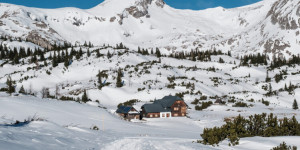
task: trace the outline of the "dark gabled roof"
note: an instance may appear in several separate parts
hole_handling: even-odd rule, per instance
[[[155,104],[145,104],[141,107],[147,112],[145,113],[152,113],[167,112],[172,112],[170,111],[172,110],[163,108],[161,104],[157,104],[153,103]]]
[[[158,100],[154,101],[154,104],[161,104],[162,106],[162,107],[166,108],[170,108],[175,102],[176,101],[180,100],[183,101],[182,98],[181,98],[177,96],[166,96],[164,97],[160,100]]]
[[[181,100],[183,101],[180,97],[176,96],[165,96],[165,97],[159,100],[154,101],[153,104],[146,104],[141,107],[144,108],[146,112],[146,113],[150,113],[167,112],[171,112],[171,106],[176,102],[174,101]]]
[[[132,108],[135,109],[131,106],[121,106],[117,109],[116,113],[120,113],[125,114],[129,113],[129,112]]]

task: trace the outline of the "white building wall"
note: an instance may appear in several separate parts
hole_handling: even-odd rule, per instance
[[[160,112],[160,118],[166,118],[167,118],[167,115],[168,113],[169,115],[168,119],[169,118],[171,118],[172,117],[171,112]],[[163,116],[164,116],[165,117],[163,117]]]

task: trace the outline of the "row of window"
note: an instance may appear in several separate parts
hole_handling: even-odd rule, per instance
[[[154,116],[155,117],[159,117],[159,115],[157,114],[154,115],[150,114],[150,118],[152,118]],[[174,115],[175,117],[180,115],[176,113]],[[162,114],[162,117],[166,117],[167,116],[164,114]],[[181,116],[185,116],[184,112],[183,114],[182,112]],[[170,116],[168,115],[167,115],[168,118]]]

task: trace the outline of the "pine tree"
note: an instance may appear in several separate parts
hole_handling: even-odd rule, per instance
[[[89,42],[88,46],[90,49],[93,45],[92,46],[91,42]]]
[[[14,91],[15,93],[15,89],[13,85],[13,82],[10,76],[8,76],[7,79],[6,83],[8,88],[8,91],[7,92],[11,95]]]
[[[296,110],[298,109],[298,105],[296,99],[294,99],[293,105],[293,109]]]
[[[66,57],[65,56],[64,62],[64,66],[67,68],[69,65],[69,59]]]
[[[1,50],[0,55],[0,59],[4,59],[5,57],[5,53],[3,48],[2,50],[2,45],[0,43],[0,52]]]
[[[98,59],[101,55],[100,52],[99,48],[97,51],[96,49],[96,55]]]
[[[288,91],[288,89],[286,84],[285,82],[284,90],[287,91]]]
[[[88,97],[86,91],[87,90],[84,90],[84,94],[82,96],[82,100],[84,103],[88,102]]]
[[[91,54],[89,48],[87,51],[87,57],[90,57]]]
[[[223,59],[220,57],[219,59],[219,63],[225,63]]]
[[[266,77],[265,81],[268,82],[272,81],[271,80],[271,78],[269,78],[269,72],[267,71]]]
[[[82,48],[80,46],[79,52],[79,56],[82,57],[83,53]]]
[[[273,92],[272,86],[270,82],[269,84],[269,94],[271,95]]]
[[[19,91],[19,93],[24,94],[26,93],[24,88],[23,85],[22,85]]]
[[[232,55],[231,54],[231,50],[230,52],[229,50],[227,55],[231,57]]]
[[[55,67],[58,65],[57,61],[56,52],[54,50],[54,53],[52,61],[52,66]]]
[[[46,66],[48,66],[46,59],[44,62],[44,66],[48,67]]]
[[[101,73],[99,69],[98,75],[97,73],[98,81],[98,89],[101,90],[103,86],[102,83]]]
[[[122,83],[122,72],[120,68],[119,68],[117,76],[116,87],[122,87],[123,86]]]
[[[108,50],[107,57],[109,60],[111,57],[111,55],[109,51]]]
[[[40,56],[40,61],[44,61],[45,59],[44,54],[42,52]]]
[[[61,63],[62,61],[61,55],[59,50],[58,52],[57,57],[57,63]]]
[[[156,50],[156,55],[157,57],[161,57],[161,54],[159,49],[157,47]]]
[[[16,52],[14,59],[13,63],[14,61],[14,64],[19,64],[19,57],[17,53]]]

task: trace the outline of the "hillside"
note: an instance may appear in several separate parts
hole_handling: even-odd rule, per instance
[[[292,110],[293,99],[300,99],[299,90],[300,85],[299,78],[300,67],[298,62],[291,67],[287,65],[276,68],[271,68],[270,64],[266,65],[260,64],[251,64],[243,66],[244,61],[220,52],[213,52],[204,60],[187,56],[182,59],[164,56],[158,57],[158,55],[147,50],[149,54],[143,50],[139,52],[126,48],[106,47],[88,47],[82,46],[77,47],[49,51],[39,54],[41,50],[34,50],[37,52],[28,57],[20,58],[19,63],[5,59],[1,60],[0,89],[5,90],[6,82],[9,77],[14,81],[17,91],[10,96],[5,93],[1,93],[1,113],[2,118],[0,130],[4,135],[3,143],[9,147],[16,140],[5,138],[10,137],[9,133],[18,134],[23,140],[43,141],[38,144],[42,146],[47,145],[41,137],[39,133],[33,133],[29,131],[46,132],[52,135],[58,130],[69,135],[67,139],[56,136],[49,136],[57,141],[48,141],[54,145],[50,149],[62,144],[72,145],[77,149],[84,147],[89,147],[105,149],[126,149],[126,147],[134,146],[138,149],[144,149],[144,146],[149,146],[153,149],[159,149],[170,143],[175,147],[180,143],[184,143],[183,149],[199,149],[205,145],[191,142],[201,139],[200,135],[205,127],[219,126],[224,124],[224,120],[240,115],[247,116],[254,114],[273,113],[280,118],[296,116],[299,120],[299,110]],[[134,99],[140,100],[133,106],[138,109],[144,104],[171,94],[181,96],[189,106],[188,118],[153,119],[129,122],[124,121],[115,114],[118,104]],[[35,121],[21,128],[22,132],[5,124],[13,123],[17,120],[23,120],[36,115],[47,122]],[[280,137],[270,139],[270,144],[265,146],[269,149],[280,143],[274,141],[283,140],[297,146],[293,138]],[[241,149],[246,147],[248,142],[253,143],[261,143],[255,138],[246,139],[242,138],[241,145],[232,148]],[[224,101],[226,105],[219,105],[215,104],[201,111],[197,108],[209,102],[213,103],[218,99]],[[122,80],[125,84],[120,88],[115,87],[119,67],[122,71]],[[53,62],[59,55],[61,59],[72,58],[72,63],[66,64],[62,62]],[[100,91],[97,75],[100,71],[103,76],[102,80],[105,84]],[[86,104],[80,100],[85,89],[90,100]],[[106,131],[88,131],[94,125]],[[225,140],[218,148],[228,148],[228,144]],[[112,143],[104,145],[98,142],[111,142],[121,144],[114,147]],[[26,94],[17,94],[23,85]],[[91,141],[81,145],[77,140]],[[99,135],[105,134],[105,138],[92,138]],[[25,142],[19,142],[20,146],[24,146]],[[32,149],[32,141],[27,148]],[[103,118],[110,118],[103,123]],[[37,56],[36,62],[31,61]],[[206,145],[205,148],[215,149]],[[45,96],[45,90],[50,91]],[[146,139],[139,137],[146,135]],[[161,140],[165,142],[158,144]],[[44,62],[40,59],[44,57]],[[181,132],[171,132],[175,130]],[[266,81],[267,76],[270,80]]]

